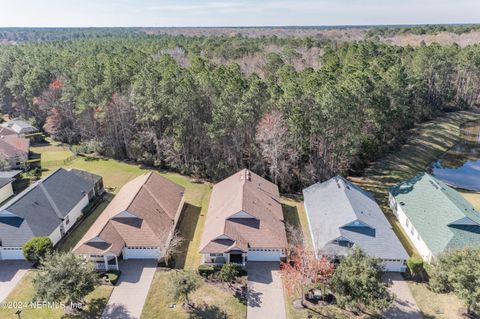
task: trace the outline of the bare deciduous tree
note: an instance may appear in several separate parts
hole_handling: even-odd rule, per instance
[[[180,252],[181,247],[185,240],[185,238],[180,235],[180,234],[176,229],[173,234],[171,239],[164,244],[162,248],[163,253],[162,257],[166,265],[168,265],[171,258],[176,254]]]

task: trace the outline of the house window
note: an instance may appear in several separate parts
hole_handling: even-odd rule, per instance
[[[223,253],[210,253],[210,256],[213,257],[222,257],[223,255]]]
[[[409,228],[410,224],[408,219],[406,219],[406,223],[405,221],[406,225],[406,227]]]
[[[69,216],[66,216],[65,220],[65,224],[68,225],[70,221],[69,220]]]

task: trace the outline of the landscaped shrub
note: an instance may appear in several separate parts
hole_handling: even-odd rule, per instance
[[[110,270],[106,272],[105,273],[105,274],[108,279],[108,280],[112,285],[116,285],[116,284],[118,281],[121,274],[121,271],[117,270]]]
[[[419,276],[423,279],[424,267],[424,263],[422,259],[418,257],[414,256],[411,256],[407,261],[407,266],[413,278],[418,278]]]
[[[41,258],[43,258],[49,253],[53,251],[53,244],[49,237],[34,237],[22,246],[23,254],[27,260],[33,263],[39,262]]]
[[[198,267],[198,271],[201,276],[206,277],[207,277],[213,274],[219,270],[218,268],[211,265],[203,264]]]
[[[240,274],[240,268],[237,264],[227,263],[222,266],[222,267],[219,272],[218,277],[221,281],[228,282],[230,282],[236,279]]]

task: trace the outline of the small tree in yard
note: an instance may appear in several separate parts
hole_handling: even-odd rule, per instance
[[[295,253],[290,256],[286,262],[281,264],[281,272],[287,291],[292,294],[296,293],[300,293],[301,297],[301,304],[304,305],[305,293],[306,286],[321,283],[326,286],[334,271],[333,265],[324,257],[317,259],[313,251],[301,246],[295,248]]]
[[[30,262],[35,263],[39,262],[40,260],[53,251],[53,244],[49,237],[34,237],[23,245],[22,249],[24,257]]]
[[[41,301],[58,302],[62,302],[68,305],[72,303],[81,303],[86,295],[93,291],[98,284],[99,279],[94,266],[90,263],[85,262],[85,260],[70,253],[65,253],[49,255],[41,260],[39,269],[33,280],[33,284],[35,292],[35,299]]]
[[[430,286],[435,292],[446,293],[453,292],[464,302],[467,307],[467,314],[471,315],[480,309],[480,247],[471,247],[463,249],[449,252],[439,257],[438,262],[434,264],[432,276],[430,280]]]
[[[190,271],[183,270],[179,271],[176,271],[170,276],[169,281],[169,293],[171,297],[175,300],[182,300],[185,309],[190,309],[190,304],[189,295],[196,290],[201,286],[201,281],[199,277],[196,273]]]
[[[240,272],[238,266],[234,264],[230,263],[225,263],[222,267],[219,272],[218,277],[221,281],[226,282],[230,282],[232,281],[239,276]]]
[[[294,254],[297,247],[300,247],[304,245],[304,237],[303,232],[301,228],[290,223],[286,223],[286,230],[288,241],[287,252],[287,256]]]
[[[393,299],[388,293],[387,286],[383,280],[384,271],[383,270],[383,265],[380,259],[370,257],[358,248],[354,248],[349,255],[344,258],[336,269],[334,274],[330,282],[330,287],[335,294],[337,300],[337,304],[342,308],[354,311],[365,311],[378,312],[383,311],[391,307]]]
[[[423,278],[424,264],[424,263],[422,259],[418,257],[414,256],[411,256],[407,261],[407,266],[413,278],[417,278],[418,276],[422,276]]]
[[[162,250],[163,252],[163,258],[166,266],[170,265],[169,264],[170,259],[176,254],[180,252],[181,252],[181,247],[185,240],[180,234],[177,230],[173,234],[172,238],[164,245]]]

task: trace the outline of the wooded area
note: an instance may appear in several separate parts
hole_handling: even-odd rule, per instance
[[[480,44],[461,48],[457,46],[423,45],[417,48],[393,46],[372,41],[364,41],[339,44],[305,38],[280,39],[273,37],[251,39],[240,36],[187,37],[183,36],[151,36],[130,34],[123,36],[101,36],[75,40],[0,46],[0,112],[29,119],[56,139],[71,144],[81,144],[81,149],[120,159],[127,159],[217,180],[225,177],[245,166],[278,182],[283,191],[292,191],[338,173],[361,170],[365,165],[401,141],[403,131],[420,122],[450,110],[467,109],[479,104],[480,84]],[[239,64],[241,60],[252,68],[247,70]]]

